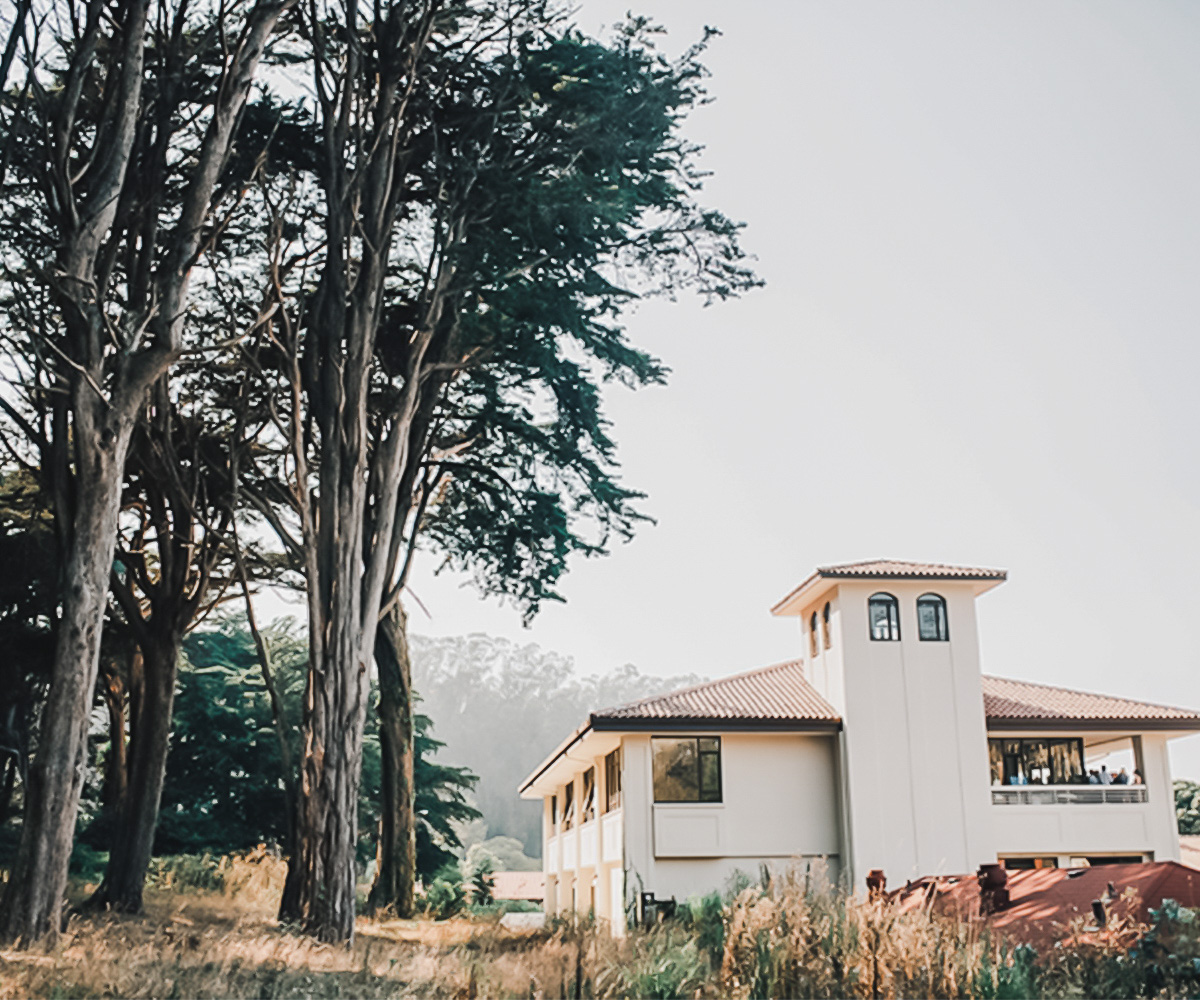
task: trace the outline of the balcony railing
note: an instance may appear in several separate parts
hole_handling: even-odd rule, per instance
[[[992,788],[992,803],[998,805],[1071,805],[1119,803],[1125,804],[1144,803],[1148,800],[1146,786],[1142,785],[1088,785],[1033,786],[1005,786]]]

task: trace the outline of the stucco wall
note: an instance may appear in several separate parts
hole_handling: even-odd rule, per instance
[[[1143,803],[1116,802],[1091,804],[993,804],[990,811],[997,850],[1000,855],[1036,855],[1066,858],[1077,855],[1150,853],[1156,861],[1179,860],[1180,852],[1166,738],[1159,734],[1148,733],[1139,735],[1147,801]],[[1004,732],[1003,736],[1036,736],[1045,734]],[[1104,738],[1098,735],[1063,733],[1067,735],[1081,735],[1088,740]]]
[[[822,735],[726,732],[721,735],[722,803],[653,804],[651,735],[631,735],[624,739],[625,841],[628,892],[643,890],[679,898],[723,888],[730,874],[737,869],[755,873],[762,862],[785,864],[793,857],[837,856],[840,844],[835,738]]]
[[[871,868],[883,869],[892,884],[918,875],[972,871],[981,863],[995,860],[974,596],[970,585],[943,581],[857,581],[840,583],[837,594],[844,679],[844,760],[852,876],[857,885]],[[901,641],[871,641],[869,635],[867,607],[869,596],[879,590],[892,594],[899,601]],[[917,628],[916,599],[931,591],[947,600],[949,642],[920,641]]]

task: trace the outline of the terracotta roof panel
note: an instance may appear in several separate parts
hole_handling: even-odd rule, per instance
[[[899,578],[936,579],[1003,580],[1007,578],[1007,571],[1000,569],[958,566],[953,565],[884,559],[886,560],[870,560],[852,563],[820,567],[816,571],[817,576],[829,578]]]
[[[725,720],[822,723],[836,724],[840,720],[837,712],[805,679],[802,665],[798,660],[759,669],[593,713],[592,721],[689,719],[720,721]]]
[[[1200,713],[1187,709],[1165,706],[1040,684],[984,675],[982,679],[987,720],[1087,721],[1150,720],[1158,722],[1176,720],[1188,723],[1200,722]]]

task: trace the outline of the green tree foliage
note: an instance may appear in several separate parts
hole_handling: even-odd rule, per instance
[[[490,858],[484,856],[479,858],[470,870],[471,900],[475,905],[486,905],[493,902],[494,882],[494,869]]]
[[[250,634],[241,619],[227,618],[212,628],[196,631],[185,640],[185,662],[181,665],[174,717],[174,736],[168,761],[155,853],[224,853],[249,849],[259,842],[283,841],[285,824],[282,765],[268,697]],[[294,622],[286,619],[265,630],[285,707],[293,720],[298,719],[308,649]],[[298,733],[290,734],[298,756]]]
[[[441,638],[411,637],[414,685],[422,694],[424,709],[438,721],[438,730],[449,754],[480,776],[476,801],[492,834],[518,838],[529,855],[541,856],[541,805],[520,800],[514,791],[521,780],[571,731],[585,721],[589,712],[698,682],[698,675],[656,677],[644,675],[630,664],[604,675],[578,676],[570,659],[529,644],[523,646],[501,639],[479,634],[463,637]]]
[[[1195,781],[1176,779],[1173,784],[1179,833],[1185,835],[1200,835],[1200,783]]]
[[[158,854],[220,854],[247,850],[260,843],[283,843],[286,826],[280,752],[268,697],[249,630],[240,616],[230,616],[192,634],[185,641],[185,659],[179,671],[179,692],[175,702],[174,731],[155,847]],[[477,780],[469,770],[435,760],[443,744],[433,737],[430,717],[416,715],[417,872],[426,878],[455,859],[461,847],[455,826],[479,816],[466,797]],[[291,619],[283,619],[265,629],[291,741],[298,761],[300,705],[309,655],[303,633]],[[372,721],[365,743],[357,857],[362,867],[374,856],[380,768],[377,731]],[[99,819],[85,832],[85,841],[102,846],[104,825]]]
[[[29,756],[32,748],[34,709],[48,678],[53,650],[51,631],[58,559],[53,520],[33,472],[13,469],[0,473],[0,616],[0,703],[0,856],[7,856],[15,845],[15,818],[19,814]]]

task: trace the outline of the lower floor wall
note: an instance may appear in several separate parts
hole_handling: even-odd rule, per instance
[[[623,935],[627,925],[627,891],[625,873],[620,863],[602,864],[597,866],[546,874],[545,881],[544,909],[548,915],[591,914],[598,920],[608,923],[616,936]]]
[[[666,859],[655,859],[652,878],[647,879],[633,869],[627,874],[626,885],[632,890],[634,902],[638,901],[642,893],[650,893],[657,901],[670,900],[681,901],[715,892],[722,894],[735,893],[750,885],[760,884],[766,875],[776,878],[789,877],[826,885],[836,885],[841,873],[838,856],[803,856],[797,857],[766,856],[760,857]]]

